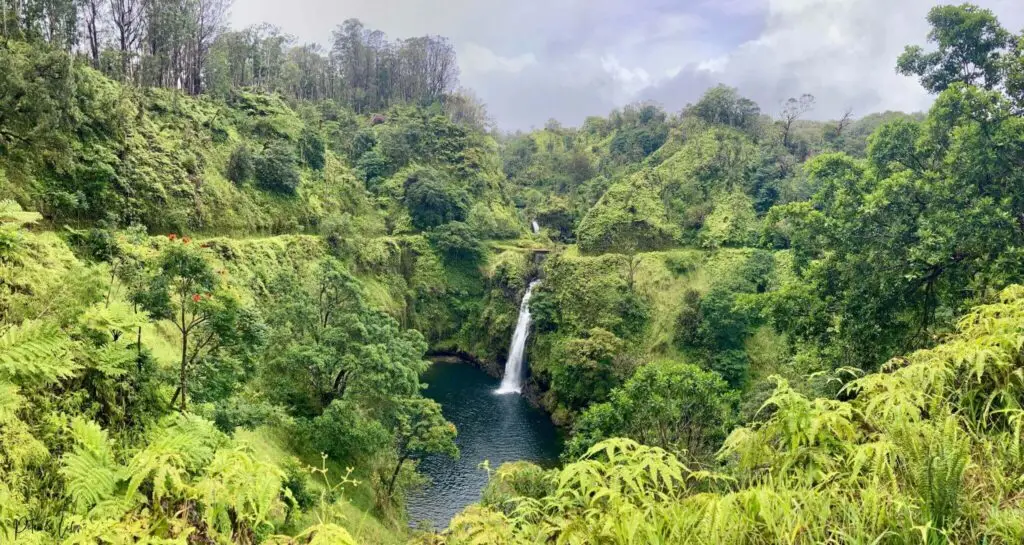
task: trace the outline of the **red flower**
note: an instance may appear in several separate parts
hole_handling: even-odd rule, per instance
[[[199,294],[195,294],[192,296],[192,300],[197,303],[201,300],[201,296]]]
[[[172,233],[168,234],[168,239],[172,241],[174,241],[177,239],[177,235],[175,233]]]

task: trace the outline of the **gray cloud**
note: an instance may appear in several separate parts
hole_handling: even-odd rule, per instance
[[[673,78],[659,82],[641,93],[674,109],[698,98],[709,85],[721,82],[740,88],[741,93],[757,101],[767,113],[774,113],[785,98],[807,93],[814,94],[818,100],[813,116],[821,118],[836,117],[849,107],[859,115],[890,109],[912,111],[926,109],[932,100],[913,79],[895,74],[895,61],[906,44],[924,44],[928,28],[925,15],[936,2],[924,0],[771,0],[765,31],[756,39],[743,44],[715,62],[689,65]],[[988,0],[979,3],[996,11],[1005,25],[1012,29],[1024,22],[1021,10],[1012,8],[1018,0]]]
[[[818,97],[817,117],[833,117],[849,106],[859,114],[889,109],[914,110],[926,108],[931,100],[912,79],[894,74],[895,59],[906,44],[923,43],[928,29],[924,17],[934,0],[617,0],[313,0],[236,0],[232,13],[235,27],[268,20],[305,41],[327,43],[332,27],[352,16],[395,37],[438,34],[451,38],[459,53],[462,84],[475,90],[503,129],[518,129],[541,125],[552,116],[567,124],[578,124],[588,115],[604,115],[612,108],[639,99],[655,99],[673,111],[698,98],[707,88],[721,82],[737,87],[771,114],[785,98],[807,92]],[[1006,26],[1015,30],[1024,25],[1020,0],[981,0],[976,2],[995,11]]]

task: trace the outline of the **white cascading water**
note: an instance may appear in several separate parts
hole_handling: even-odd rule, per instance
[[[532,227],[533,231],[534,234],[538,234],[540,229],[540,227],[537,221],[533,219],[532,223]]]
[[[523,366],[525,349],[531,323],[531,317],[529,307],[529,303],[533,289],[540,281],[536,280],[530,283],[523,297],[505,368],[504,376],[500,386],[496,393],[501,394],[521,393],[524,370]]]

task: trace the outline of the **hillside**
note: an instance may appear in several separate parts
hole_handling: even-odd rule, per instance
[[[0,50],[0,543],[447,543],[1017,543],[1023,541],[1021,432],[1024,254],[1024,37],[1004,30],[986,9],[949,6],[932,10],[934,53],[910,46],[896,64],[936,96],[927,114],[882,113],[830,121],[807,120],[814,97],[792,98],[775,118],[728,86],[718,86],[678,113],[651,103],[632,104],[572,128],[551,122],[541,130],[510,135],[490,128],[482,105],[454,87],[454,49],[441,37],[390,41],[351,19],[340,26],[331,51],[293,45],[269,26],[204,33],[202,12],[183,11],[187,33],[159,18],[150,19],[146,47],[80,49],[51,32],[55,10],[7,21]],[[534,279],[525,392],[567,434],[561,467],[545,469],[524,461],[493,468],[481,500],[438,531],[410,530],[405,500],[424,484],[421,460],[459,455],[458,430],[424,388],[431,355],[454,355],[501,374],[524,292]],[[966,55],[978,69],[960,72],[953,61]],[[79,44],[96,38],[86,23]]]

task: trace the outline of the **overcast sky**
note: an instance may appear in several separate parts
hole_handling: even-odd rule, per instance
[[[831,118],[852,107],[856,116],[888,109],[910,111],[926,109],[931,100],[914,80],[894,73],[895,60],[906,44],[924,44],[928,28],[924,17],[935,0],[236,0],[232,9],[232,27],[267,21],[305,42],[329,43],[331,29],[352,16],[394,38],[438,33],[451,39],[458,51],[461,84],[474,90],[503,130],[540,128],[549,117],[568,125],[578,125],[587,115],[606,115],[611,109],[636,100],[653,99],[673,112],[695,100],[709,87],[721,82],[740,88],[741,93],[757,101],[766,113],[775,113],[785,98],[809,92],[818,98],[814,117]],[[1024,0],[975,0],[977,4],[992,9],[1012,32],[1024,28]]]

